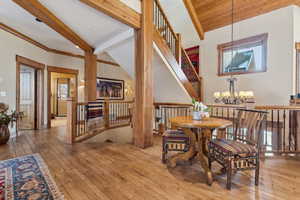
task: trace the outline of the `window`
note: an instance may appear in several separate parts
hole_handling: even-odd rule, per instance
[[[267,47],[267,43],[268,33],[259,35],[231,42],[219,45],[218,46],[219,59],[218,74],[220,76],[232,75],[239,74],[243,74],[259,72],[265,72],[266,70]]]

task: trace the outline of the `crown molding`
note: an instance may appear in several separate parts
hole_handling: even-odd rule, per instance
[[[1,29],[13,35],[30,43],[48,52],[54,53],[57,54],[62,55],[79,58],[84,59],[84,56],[82,55],[76,54],[69,52],[59,50],[50,48],[38,42],[22,33],[2,23],[0,23],[0,29]],[[100,59],[97,59],[97,62],[111,65],[120,67],[120,65],[116,63]]]

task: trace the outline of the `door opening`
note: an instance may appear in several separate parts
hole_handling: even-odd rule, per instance
[[[54,67],[48,66],[48,123],[48,128],[55,127],[59,127],[66,126],[67,122],[67,101],[72,98],[72,99],[77,100],[77,81],[78,71],[59,67]]]
[[[44,88],[44,69],[45,65],[24,57],[20,56],[16,56],[16,92],[16,110],[19,112],[23,112],[24,116],[17,122],[17,130],[32,130],[39,129],[43,126],[44,122],[44,103],[43,99],[44,95],[43,96]]]
[[[20,104],[19,109],[20,107],[20,112],[23,112],[24,117],[19,121],[19,129],[22,130],[30,130],[37,129],[37,86],[37,70],[28,66],[24,65],[20,65]]]

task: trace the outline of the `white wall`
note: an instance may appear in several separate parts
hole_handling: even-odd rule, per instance
[[[256,97],[257,104],[288,104],[289,100],[289,96],[293,93],[293,75],[293,54],[294,50],[293,27],[293,6],[280,9],[272,12],[239,22],[234,25],[234,40],[236,40],[264,33],[268,33],[269,36],[268,41],[267,68],[267,72],[242,75],[235,76],[239,79],[238,80],[237,86],[239,90],[253,90]],[[202,76],[204,77],[204,98],[206,102],[213,103],[213,93],[216,91],[228,90],[228,85],[226,81],[226,77],[217,77],[218,59],[217,45],[231,41],[231,25],[205,33],[205,40],[200,43],[201,52],[200,59]]]
[[[182,37],[182,44],[184,48],[188,48],[194,46],[196,42],[197,43],[201,41],[191,19],[189,13],[186,8],[184,4],[183,0],[160,0],[160,3],[172,27],[176,33],[180,33]]]
[[[300,7],[298,6],[293,6],[293,17],[294,35],[294,42],[300,42]],[[294,73],[293,80],[294,80],[293,83],[293,90],[296,94],[296,85],[295,87],[296,79],[296,73]],[[294,50],[294,68],[294,72],[296,72],[296,50]]]
[[[171,67],[168,63],[164,58],[157,46],[154,43],[153,57],[153,61],[154,93],[154,101],[157,102],[161,102],[184,103],[191,103],[192,99],[191,98],[184,87],[181,83],[180,81]]]
[[[46,64],[51,56],[47,52],[35,46],[4,31],[0,29],[0,39],[1,43],[0,48],[0,53],[1,57],[0,60],[0,91],[6,92],[6,97],[0,96],[0,102],[3,102],[9,105],[11,109],[15,109],[16,101],[16,55],[23,56],[29,58],[38,62]]]

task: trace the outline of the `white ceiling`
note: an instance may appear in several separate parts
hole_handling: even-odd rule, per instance
[[[130,27],[117,21],[106,15],[76,0],[39,0],[39,1],[83,39],[93,47],[95,48],[110,39],[115,35],[130,29]],[[50,28],[45,24],[35,21],[35,17],[16,4],[11,0],[0,1],[0,22],[1,22],[32,38],[37,41],[51,48],[79,54],[83,53],[81,49],[76,48],[75,45]]]

